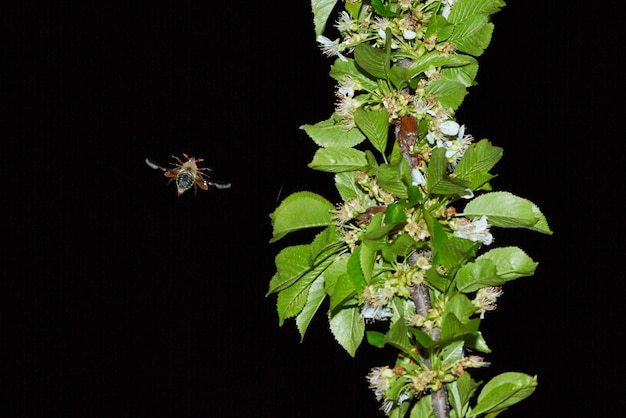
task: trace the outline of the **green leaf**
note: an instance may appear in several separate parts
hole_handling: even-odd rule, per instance
[[[349,148],[359,144],[365,139],[365,137],[358,128],[346,129],[344,125],[336,121],[331,117],[330,119],[319,122],[314,125],[309,125],[307,124],[300,126],[316,144],[322,147],[347,147]]]
[[[475,256],[479,245],[469,240],[456,237],[450,237],[443,242],[441,249],[440,263],[444,266],[449,274],[453,275],[459,267]]]
[[[329,311],[333,312],[338,308],[343,308],[345,303],[350,303],[356,294],[355,287],[347,271],[348,256],[344,254],[340,257],[334,260],[324,272],[324,277],[326,284],[326,291],[330,296],[330,302]]]
[[[356,297],[357,293],[351,280],[347,273],[345,273],[338,277],[334,287],[333,292],[330,298],[329,308],[329,312],[333,312],[346,307],[355,305],[357,302]]]
[[[435,96],[442,106],[453,110],[457,110],[467,93],[465,85],[461,82],[442,78],[443,79],[436,79],[428,83],[425,89],[426,93],[435,95]]]
[[[362,4],[361,1],[363,0],[355,0],[357,1],[345,3],[345,9],[350,13],[351,17],[356,18],[359,16],[359,12],[361,9]]]
[[[448,21],[454,24],[457,24],[475,15],[490,15],[495,13],[505,6],[505,2],[502,0],[457,0],[448,17]]]
[[[383,79],[387,79],[387,71],[388,67],[387,54],[382,49],[374,47],[365,43],[361,43],[354,48],[354,56],[357,65],[374,78]]]
[[[372,110],[366,110],[362,108],[358,108],[354,113],[354,120],[357,126],[365,135],[375,148],[383,155],[387,144],[389,129],[389,116],[386,109],[381,109],[376,111]]]
[[[491,353],[491,349],[489,348],[480,331],[476,335],[465,340],[465,344],[467,348],[471,349],[485,353]]]
[[[353,358],[363,338],[365,329],[365,324],[363,319],[360,315],[360,309],[357,307],[353,307],[340,310],[334,315],[329,318],[331,332],[337,341]]]
[[[445,345],[441,351],[440,358],[442,362],[447,363],[453,363],[459,360],[464,357],[464,343],[463,339],[458,341],[455,341]]]
[[[374,267],[378,250],[374,247],[368,245],[368,242],[364,241],[360,247],[361,249],[359,258],[361,267],[366,283],[370,283],[372,278],[372,274]]]
[[[404,199],[408,198],[408,190],[406,184],[410,182],[410,170],[407,162],[404,158],[389,164],[381,164],[378,169],[377,178],[378,184],[385,190],[395,195],[400,198]]]
[[[453,313],[448,313],[442,320],[441,334],[441,338],[440,342],[444,340],[448,337],[456,337],[468,333],[468,331],[464,325]]]
[[[425,332],[420,329],[411,327],[409,330],[415,338],[417,346],[425,348],[431,347],[437,344],[437,341],[434,341],[429,334]]]
[[[405,318],[401,317],[393,323],[388,331],[385,336],[384,342],[395,347],[404,353],[409,354],[412,347],[409,337],[408,329],[404,319]]]
[[[465,293],[472,292],[484,287],[501,285],[508,281],[521,277],[530,276],[534,274],[537,264],[519,248],[515,247],[503,247],[494,249],[480,256],[473,262],[467,264],[460,268],[455,277],[457,287],[460,291]]]
[[[400,234],[392,241],[389,247],[393,253],[397,257],[407,257],[416,247],[416,242],[410,235],[406,234]]]
[[[301,312],[296,316],[296,324],[301,337],[301,342],[304,338],[304,336],[309,324],[316,313],[319,309],[326,295],[324,288],[324,276],[321,275],[315,279],[309,288],[307,300]]]
[[[470,412],[469,417],[476,417],[480,415],[502,411],[528,397],[533,393],[537,385],[537,378],[522,373],[508,372],[499,375],[490,380],[483,388],[479,395],[477,404]]]
[[[476,56],[480,56],[489,44],[493,33],[494,25],[488,21],[486,16],[475,15],[465,20],[461,23],[456,25],[453,32],[448,39],[457,50]]]
[[[426,271],[426,275],[427,281],[430,287],[434,288],[441,292],[445,292],[449,287],[450,281],[446,276],[439,274],[435,268],[431,268]]]
[[[493,14],[506,4],[501,0],[460,0],[455,3],[448,17],[448,21],[454,24],[454,28],[453,32],[448,39],[458,50],[475,56],[481,55],[490,42],[493,30],[493,24],[489,23],[489,15]]]
[[[470,217],[479,217],[484,215],[488,217],[488,222],[492,225],[500,227],[517,228],[525,228],[547,234],[552,234],[552,231],[548,227],[546,219],[537,206],[529,200],[518,197],[508,192],[491,192],[479,196],[468,202],[463,212],[463,216]]]
[[[452,68],[442,68],[441,73],[446,79],[457,81],[464,85],[466,87],[470,87],[475,85],[475,79],[477,75],[478,69],[478,63],[474,58],[467,55],[458,55],[464,57],[469,61],[467,65],[451,67]]]
[[[391,17],[396,16],[397,12],[393,10],[392,10],[390,6],[386,6],[384,5],[382,0],[372,0],[372,5],[377,14],[381,15],[382,16]]]
[[[452,195],[466,195],[469,190],[469,182],[461,179],[449,177],[446,173],[448,161],[445,155],[446,151],[446,148],[436,148],[431,154],[430,160],[428,167],[427,188],[429,192],[433,194]]]
[[[335,173],[359,170],[366,170],[368,163],[364,152],[352,148],[336,147],[320,148],[315,154],[312,161],[308,166],[313,169]]]
[[[426,395],[428,396],[423,396],[416,402],[411,411],[409,418],[433,418],[435,417],[432,405],[431,395]]]
[[[276,242],[288,233],[298,230],[307,228],[327,226],[333,224],[333,215],[335,208],[330,202],[321,196],[311,192],[305,191],[300,191],[292,194],[285,198],[274,212],[270,216],[273,228],[273,236],[270,242]]]
[[[465,294],[457,293],[449,300],[445,308],[444,316],[448,314],[453,314],[457,318],[463,323],[467,323],[472,315],[476,312],[476,307],[469,299]]]
[[[406,221],[407,217],[405,212],[405,208],[403,205],[394,203],[389,205],[388,205],[385,211],[385,215],[384,220],[386,224],[393,223],[402,223]]]
[[[324,32],[325,27],[330,15],[336,4],[338,0],[311,0],[311,7],[314,17],[313,19],[316,37],[320,35]]]
[[[450,23],[447,19],[440,15],[434,15],[431,19],[426,30],[424,37],[426,39],[435,34],[437,35],[437,41],[442,42],[446,40],[450,35],[453,31],[454,25]],[[437,54],[439,53],[435,51]]]
[[[469,181],[471,190],[475,190],[494,177],[487,172],[500,160],[503,154],[503,149],[492,145],[486,138],[476,143],[471,145],[465,152],[463,156],[455,168],[454,173],[460,178]]]
[[[452,407],[456,412],[458,417],[464,417],[466,414],[469,407],[469,401],[479,384],[472,379],[470,373],[463,373],[457,380],[452,382],[447,385],[450,403]]]
[[[502,247],[500,248],[495,248],[478,257],[475,261],[489,260],[495,264],[498,275],[507,280],[511,280],[522,277],[533,275],[538,263],[534,262],[524,251],[516,247]]]
[[[314,261],[328,257],[335,254],[339,251],[341,251],[341,247],[338,243],[339,233],[337,229],[333,227],[328,227],[316,235],[310,247],[311,249],[311,259]]]
[[[289,287],[279,292],[277,299],[277,307],[279,318],[279,325],[282,326],[285,319],[298,315],[305,306],[310,288],[312,283],[318,276],[321,272],[322,269],[318,268],[307,272]]]
[[[330,76],[336,80],[341,82],[349,78],[359,82],[365,91],[372,92],[377,89],[377,83],[373,79],[369,77],[357,68],[355,60],[348,57],[346,61],[338,60],[331,66]]]
[[[341,197],[344,201],[354,198],[361,199],[359,200],[364,203],[365,207],[375,205],[375,201],[369,197],[369,195],[356,183],[355,177],[358,171],[353,171],[351,172],[343,172],[335,174],[334,178],[335,180],[335,185]]]
[[[312,267],[312,263],[310,255],[310,244],[287,247],[280,251],[276,257],[275,262],[277,269],[276,273],[270,281],[269,289],[266,296],[284,289],[290,286]]]
[[[379,348],[383,348],[385,344],[385,334],[382,333],[377,331],[366,331],[366,338],[369,344],[375,347]]]
[[[398,224],[383,224],[382,221],[384,217],[384,213],[381,212],[374,215],[371,219],[366,232],[361,237],[362,241],[368,245],[373,249],[380,249],[387,241],[389,233],[398,228]]]
[[[354,251],[348,260],[347,267],[347,272],[355,290],[360,294],[365,286],[368,285],[362,269],[361,252],[364,246],[360,245]]]
[[[389,69],[389,78],[392,83],[397,90],[402,90],[404,87],[409,85],[410,77],[410,73],[407,68],[395,65]]]
[[[468,65],[477,66],[477,61],[472,57],[464,55],[442,55],[437,51],[433,51],[425,54],[420,57],[415,59],[413,63],[409,66],[407,75],[412,78],[432,68],[446,68],[463,67]]]
[[[427,225],[431,237],[431,241],[432,259],[434,265],[442,264],[441,256],[442,258],[441,250],[445,241],[448,239],[448,235],[442,225],[437,221],[435,217],[431,215],[428,211],[425,211],[423,215]]]

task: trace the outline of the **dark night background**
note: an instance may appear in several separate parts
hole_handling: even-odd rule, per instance
[[[5,26],[11,27],[8,72],[2,77],[3,217],[2,321],[4,417],[382,417],[364,376],[372,366],[391,364],[396,354],[362,345],[353,360],[334,342],[323,316],[316,318],[301,344],[293,320],[279,328],[274,297],[263,296],[274,270],[273,256],[291,240],[268,245],[276,199],[306,188],[336,200],[332,176],[306,168],[316,148],[298,126],[327,118],[333,110],[334,83],[328,75],[330,60],[322,56],[315,42],[308,1],[246,5],[183,1],[142,7],[104,2],[97,5],[23,7],[4,14]],[[555,235],[494,229],[495,245],[518,245],[540,263],[535,276],[507,284],[497,310],[487,316],[481,329],[493,352],[486,357],[493,365],[475,376],[486,379],[505,370],[538,374],[539,387],[531,397],[504,413],[502,417],[613,416],[624,408],[621,357],[616,348],[624,329],[620,287],[625,275],[615,261],[621,258],[622,188],[614,180],[622,171],[623,146],[621,97],[622,79],[611,73],[619,58],[612,42],[618,27],[605,12],[576,10],[572,6],[547,13],[544,2],[512,2],[493,18],[496,28],[491,46],[479,60],[478,86],[472,88],[456,116],[477,139],[486,137],[505,150],[493,186],[533,200],[546,216]],[[164,163],[184,152],[205,158],[214,178],[232,181],[232,189],[176,195],[174,186],[144,164],[145,156]],[[603,13],[608,24],[590,20]]]

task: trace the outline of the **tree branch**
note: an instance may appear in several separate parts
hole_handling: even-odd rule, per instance
[[[396,131],[397,139],[404,157],[411,164],[413,160],[409,153],[410,151],[409,143],[417,137],[417,124],[413,116],[409,115],[402,118],[411,118],[412,120],[403,119],[399,127]],[[423,283],[410,289],[410,295],[415,305],[417,314],[426,317],[429,311],[432,307],[429,294],[428,287]],[[432,393],[431,400],[435,418],[449,418],[450,409],[445,384],[442,384],[440,389]],[[431,330],[431,338],[436,341],[440,339],[440,329],[436,327]],[[408,265],[416,265],[415,253],[408,258]],[[421,357],[426,367],[431,367],[430,359]],[[415,127],[415,131],[412,131],[412,127]]]

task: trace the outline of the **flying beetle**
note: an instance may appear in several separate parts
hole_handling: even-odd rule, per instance
[[[203,172],[212,170],[207,167],[198,167],[197,164],[205,160],[201,158],[190,157],[183,152],[183,156],[187,160],[183,162],[179,157],[172,155],[176,162],[169,163],[174,167],[170,168],[166,168],[147,158],[145,160],[146,164],[151,168],[163,171],[165,176],[169,178],[171,182],[173,179],[176,184],[178,196],[181,196],[184,192],[188,190],[193,186],[196,193],[199,186],[202,190],[207,190],[210,185],[219,189],[226,189],[230,187],[232,183],[217,181],[213,181]]]

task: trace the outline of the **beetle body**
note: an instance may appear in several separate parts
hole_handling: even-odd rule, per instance
[[[202,158],[189,157],[187,154],[183,153],[183,157],[187,159],[184,162],[176,156],[171,156],[177,161],[171,164],[175,167],[169,168],[165,168],[157,164],[150,159],[146,159],[146,164],[152,168],[164,171],[165,176],[175,181],[178,196],[181,196],[184,192],[188,190],[193,186],[197,193],[197,186],[203,190],[207,190],[209,186],[213,186],[219,189],[225,189],[231,187],[230,183],[211,181],[208,175],[203,172],[212,170],[207,167],[198,167],[197,163],[204,161]]]

